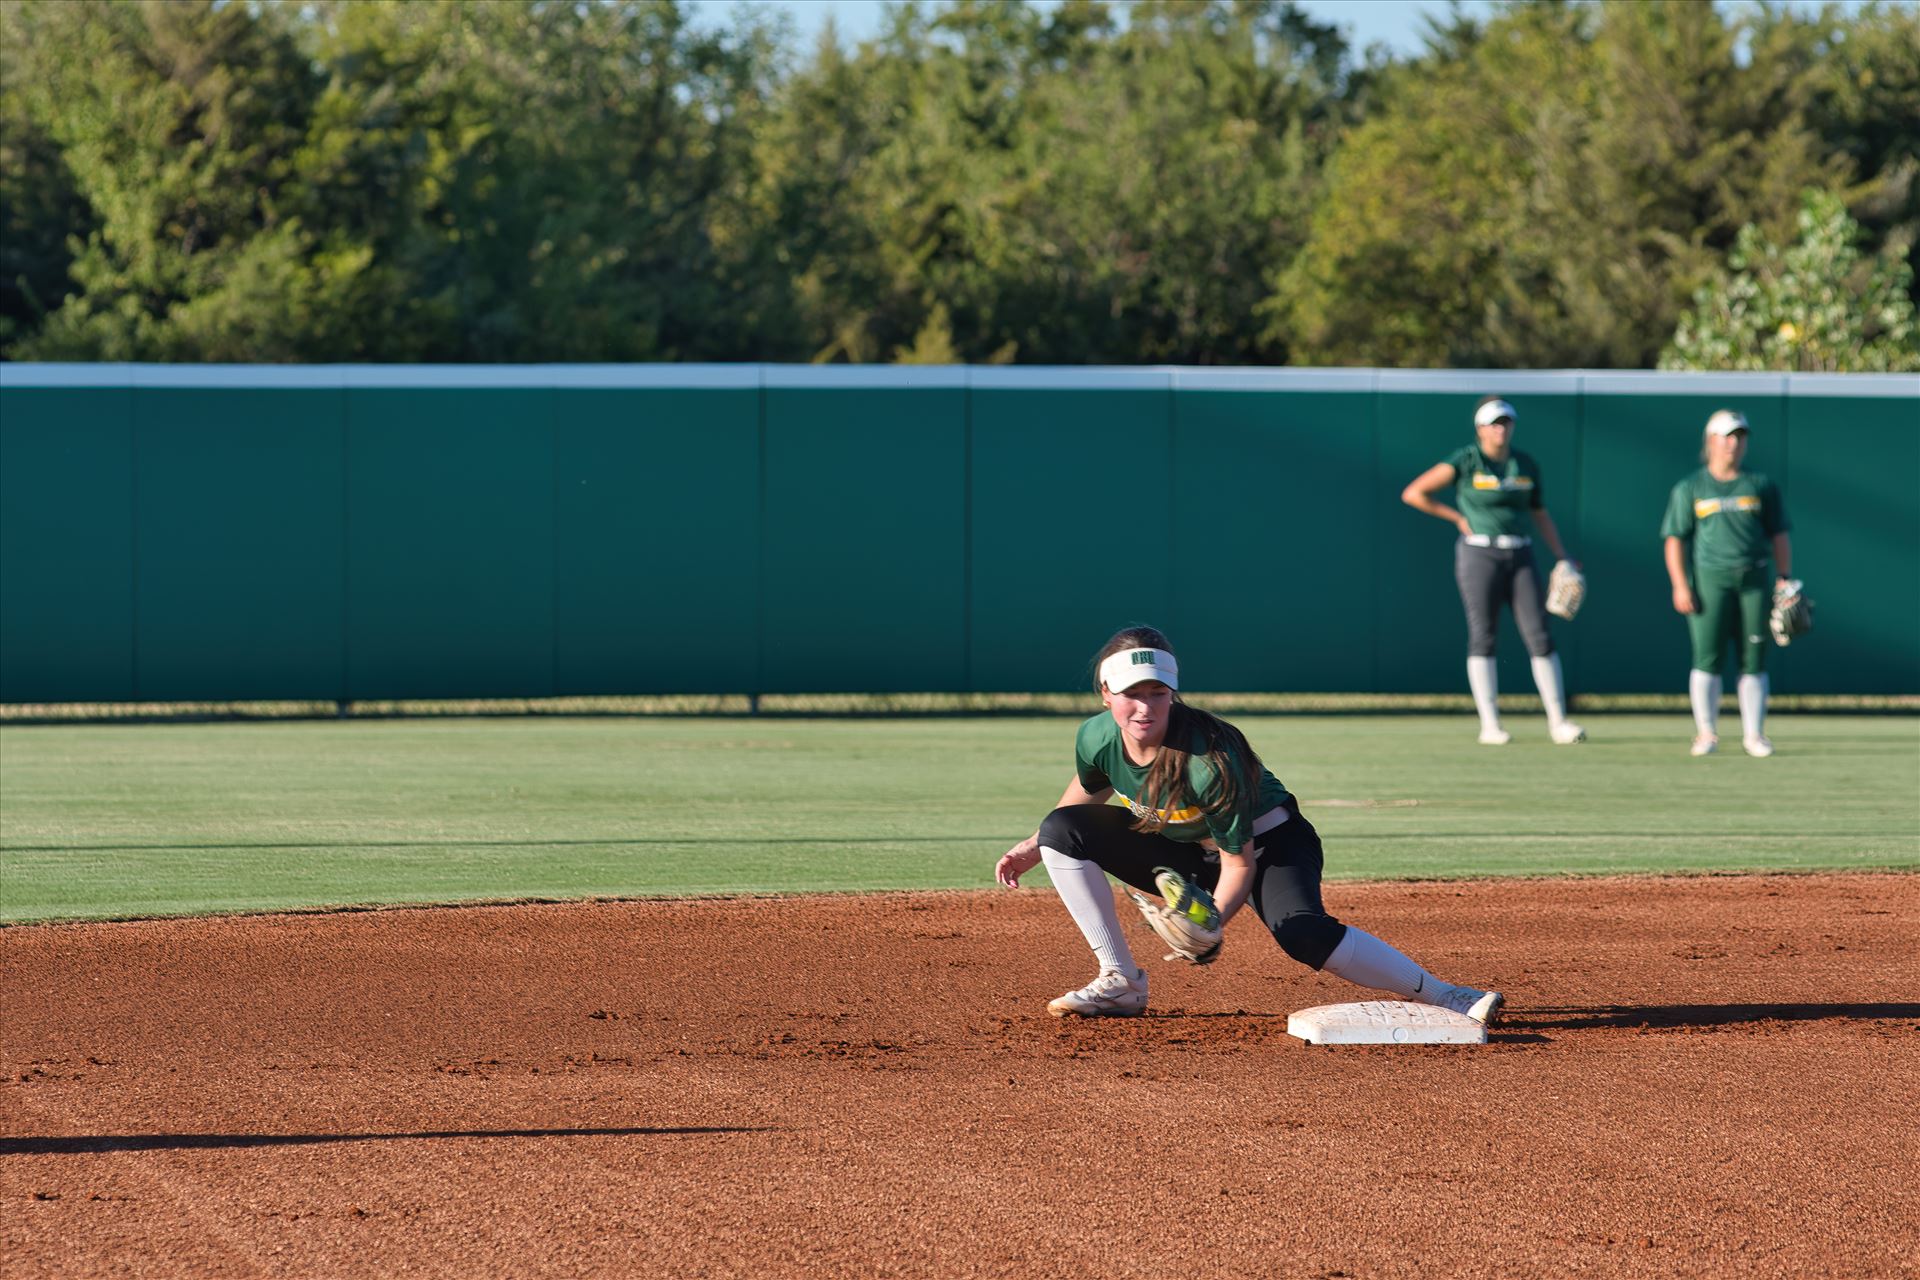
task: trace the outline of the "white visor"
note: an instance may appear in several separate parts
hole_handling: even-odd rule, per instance
[[[1749,425],[1744,416],[1736,411],[1722,409],[1715,412],[1709,419],[1706,425],[1706,433],[1717,436],[1727,436],[1736,431],[1750,430]]]
[[[1504,400],[1493,400],[1482,405],[1475,411],[1474,422],[1476,426],[1488,426],[1502,417],[1517,420],[1517,415],[1512,405]]]
[[[1101,682],[1109,692],[1119,692],[1145,681],[1158,681],[1173,689],[1178,689],[1177,664],[1174,655],[1162,649],[1140,648],[1117,652],[1102,662],[1099,673]]]

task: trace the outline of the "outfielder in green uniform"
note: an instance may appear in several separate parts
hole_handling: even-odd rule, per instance
[[[1474,418],[1476,441],[1430,467],[1405,487],[1401,500],[1415,509],[1444,521],[1458,529],[1453,566],[1468,625],[1467,676],[1481,724],[1479,743],[1505,746],[1512,738],[1500,722],[1495,652],[1498,615],[1503,604],[1509,608],[1526,646],[1553,743],[1572,744],[1585,740],[1585,729],[1567,719],[1564,677],[1548,624],[1544,592],[1531,547],[1537,533],[1557,562],[1570,560],[1545,504],[1540,467],[1530,455],[1512,448],[1517,412],[1507,400],[1489,395],[1476,406]],[[1441,503],[1434,495],[1451,486],[1455,505]]]
[[[1709,419],[1704,433],[1703,466],[1673,486],[1661,530],[1675,611],[1687,617],[1693,652],[1689,689],[1697,729],[1691,754],[1702,757],[1717,750],[1717,719],[1722,690],[1721,665],[1731,640],[1741,659],[1738,692],[1745,751],[1755,757],[1771,756],[1774,749],[1764,731],[1769,682],[1764,670],[1770,601],[1775,578],[1791,577],[1790,523],[1777,487],[1766,476],[1741,470],[1751,431],[1745,417],[1732,410],[1718,410]]]

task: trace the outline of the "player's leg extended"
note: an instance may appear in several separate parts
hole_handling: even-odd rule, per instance
[[[1456,545],[1455,577],[1465,612],[1469,638],[1467,669],[1469,684],[1480,721],[1480,742],[1491,745],[1503,745],[1511,739],[1501,726],[1497,702],[1498,682],[1494,656],[1499,605],[1503,595],[1500,568],[1491,549],[1474,547],[1461,542]]]
[[[1532,672],[1547,718],[1550,737],[1557,744],[1573,744],[1584,740],[1584,730],[1567,719],[1562,664],[1553,644],[1544,602],[1544,594],[1530,550],[1524,549],[1517,553],[1512,586],[1512,607],[1515,620],[1529,652]]]
[[[1498,993],[1446,983],[1381,939],[1326,914],[1320,891],[1323,851],[1317,832],[1295,809],[1287,821],[1259,838],[1252,902],[1276,940],[1293,959],[1360,985],[1468,1014],[1482,1022],[1492,1021],[1504,1001]]]
[[[1738,588],[1739,629],[1738,640],[1741,672],[1737,689],[1743,732],[1743,742],[1747,753],[1761,758],[1773,754],[1772,744],[1764,733],[1770,680],[1764,669],[1769,635],[1767,619],[1769,604],[1766,568],[1754,568],[1742,576]]]

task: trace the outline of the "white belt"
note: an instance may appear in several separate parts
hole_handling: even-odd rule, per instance
[[[1261,835],[1281,825],[1289,819],[1290,815],[1286,807],[1277,807],[1255,819],[1252,828],[1252,835]]]
[[[1491,547],[1499,549],[1515,549],[1529,547],[1532,538],[1526,536],[1462,534],[1462,540],[1468,545],[1478,547]]]

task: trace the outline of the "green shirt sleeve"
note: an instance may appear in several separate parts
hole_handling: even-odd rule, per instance
[[[1474,468],[1473,448],[1469,446],[1457,450],[1442,461],[1453,467],[1456,473],[1456,483],[1469,476]]]
[[[1099,735],[1098,716],[1082,723],[1076,736],[1076,776],[1081,787],[1089,793],[1097,794],[1113,785],[1097,759]]]
[[[1791,525],[1782,499],[1776,484],[1769,480],[1762,491],[1762,527],[1769,537],[1790,531]]]
[[[1673,486],[1661,526],[1660,535],[1663,539],[1667,537],[1690,538],[1693,532],[1694,521],[1690,486],[1685,479]]]
[[[1525,473],[1531,478],[1533,483],[1530,491],[1529,508],[1536,511],[1544,506],[1544,483],[1542,473],[1536,461],[1529,455],[1516,452],[1516,456],[1522,460]]]

